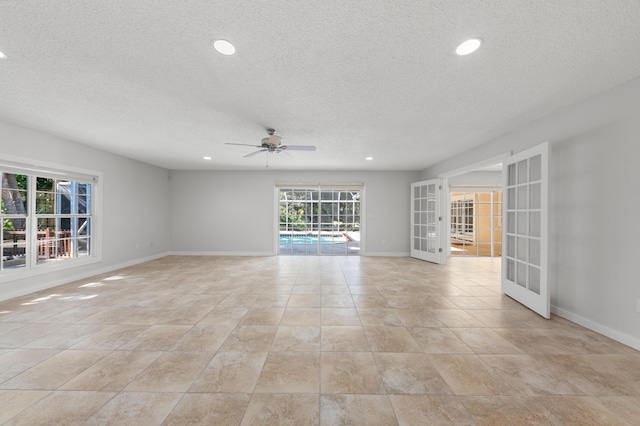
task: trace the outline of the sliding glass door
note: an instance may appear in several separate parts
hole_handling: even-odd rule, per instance
[[[292,188],[282,187],[278,189],[279,193],[279,254],[284,255],[360,255],[360,202],[362,190],[362,186],[330,187],[320,186],[318,187]]]

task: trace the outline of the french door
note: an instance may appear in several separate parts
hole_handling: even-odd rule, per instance
[[[434,179],[411,184],[411,248],[410,253],[412,257],[440,264],[445,262],[445,257],[443,252],[442,235],[442,217],[441,213],[443,181],[440,179]]]
[[[548,260],[547,234],[548,214],[548,142],[537,146],[508,158],[503,163],[503,232],[502,291],[509,296],[546,318],[550,318],[550,297],[547,274]]]

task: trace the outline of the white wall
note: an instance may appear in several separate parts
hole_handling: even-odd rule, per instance
[[[640,313],[635,310],[640,296],[640,283],[636,263],[640,258],[640,228],[637,224],[640,210],[640,197],[637,192],[640,173],[640,78],[573,106],[568,107],[509,134],[425,170],[422,174],[423,179],[430,178],[509,151],[518,152],[544,141],[550,141],[550,275],[552,311],[564,317],[636,348],[640,349]]]
[[[502,172],[484,171],[473,171],[475,172],[470,172],[448,178],[448,182],[449,186],[457,186],[455,185],[474,187],[484,187],[488,186],[495,187],[502,187]]]
[[[0,300],[13,297],[110,270],[158,256],[169,251],[169,192],[168,171],[160,168],[91,148],[84,145],[28,129],[0,122],[0,158],[16,157],[102,172],[102,180],[99,184],[103,195],[102,214],[99,219],[102,223],[102,262],[94,264],[0,284]]]
[[[410,204],[410,183],[418,180],[419,172],[351,172],[227,171],[173,171],[171,181],[171,219],[172,223],[171,252],[182,253],[257,255],[272,255],[276,253],[276,210],[274,190],[276,184],[341,184],[365,183],[364,205],[365,214],[363,251],[368,255],[408,255],[409,250]]]

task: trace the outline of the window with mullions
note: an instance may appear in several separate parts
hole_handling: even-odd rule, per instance
[[[337,189],[320,187],[322,188],[279,189],[279,254],[310,255],[359,255],[360,245],[360,188]]]
[[[19,269],[33,269],[45,264],[70,260],[90,256],[92,252],[93,184],[72,179],[61,179],[25,173],[2,172],[2,202],[0,214],[3,224],[1,245],[2,257],[0,266],[3,271]]]

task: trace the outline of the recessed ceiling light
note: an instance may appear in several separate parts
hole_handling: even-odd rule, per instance
[[[374,160],[373,159],[373,157],[366,157],[365,160],[370,161]]]
[[[456,54],[462,56],[467,55],[474,52],[479,48],[482,43],[481,39],[475,38],[464,41],[456,48]]]
[[[203,159],[206,160],[212,160],[212,157],[208,156],[204,156]]]
[[[226,40],[220,39],[221,40],[216,40],[213,42],[213,46],[217,52],[221,53],[221,54],[229,56],[234,54],[236,50],[233,44]]]
[[[4,54],[4,53],[0,51],[0,59],[4,59],[7,58],[6,54]]]

